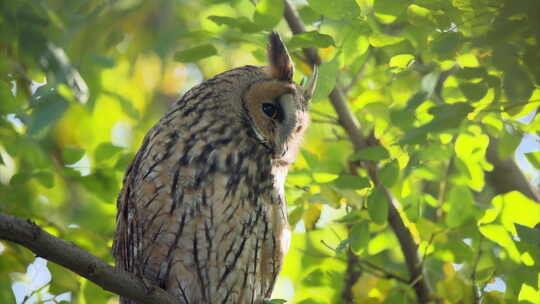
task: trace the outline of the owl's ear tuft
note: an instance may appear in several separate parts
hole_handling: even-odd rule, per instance
[[[268,53],[271,69],[272,77],[277,78],[275,79],[291,82],[293,77],[294,69],[292,61],[285,46],[278,33],[272,31],[269,36]]]

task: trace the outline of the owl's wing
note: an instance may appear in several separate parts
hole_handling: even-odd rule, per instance
[[[131,200],[131,190],[134,180],[134,172],[137,168],[141,159],[141,150],[136,154],[135,158],[128,168],[123,180],[123,187],[117,200],[116,232],[113,247],[113,254],[116,260],[116,267],[120,268],[126,271],[136,273],[134,268],[135,262],[135,257],[140,249],[141,239],[142,238],[141,231],[138,227],[136,221],[136,207]],[[142,146],[145,146],[146,141]]]

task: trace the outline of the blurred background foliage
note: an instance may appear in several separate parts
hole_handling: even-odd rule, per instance
[[[540,163],[540,22],[540,3],[536,0],[325,0],[292,1],[309,31],[293,37],[283,18],[283,1],[211,0],[196,1],[174,0],[0,0],[0,211],[32,219],[52,234],[70,241],[112,263],[110,251],[114,229],[115,201],[123,173],[145,134],[173,101],[195,84],[224,70],[247,64],[266,65],[265,41],[268,31],[275,28],[284,38],[297,65],[296,81],[311,73],[301,51],[302,47],[317,47],[323,59],[317,91],[311,107],[313,121],[300,155],[286,181],[293,241],[274,295],[295,304],[343,303],[348,289],[355,303],[416,303],[401,249],[387,222],[388,203],[395,204],[418,246],[426,281],[436,303],[540,303],[540,242],[538,197],[503,186],[495,181],[513,173],[510,169],[497,167],[502,161],[518,163],[533,188],[538,188]],[[117,297],[66,270],[33,257],[29,250],[1,241],[0,246],[0,303],[53,303],[63,301],[75,303],[117,303]],[[342,88],[365,136],[379,143],[355,153],[338,122],[327,96],[335,85]],[[376,162],[382,186],[390,190],[395,200],[389,203],[364,170],[349,166],[357,160]],[[357,274],[353,282],[346,281],[351,273]],[[487,159],[491,149],[495,158]]]

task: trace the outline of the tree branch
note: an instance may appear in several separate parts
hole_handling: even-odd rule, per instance
[[[524,195],[533,200],[540,203],[540,191],[530,183],[516,163],[512,158],[506,160],[502,160],[498,157],[497,152],[498,140],[491,136],[486,154],[486,159],[493,165],[494,169],[490,172],[486,172],[486,179],[493,188],[496,193],[499,194],[506,193],[510,191],[516,190],[520,192]]]
[[[419,303],[428,303],[429,299],[429,290],[422,273],[422,268],[417,255],[418,248],[410,232],[405,225],[398,211],[392,203],[394,201],[390,192],[379,183],[377,177],[376,167],[364,164],[368,171],[375,185],[383,190],[389,201],[389,211],[388,220],[391,227],[399,240],[400,246],[403,253],[410,276],[410,280],[416,293]],[[347,104],[345,97],[338,84],[330,93],[329,98],[338,116],[340,124],[342,125],[353,144],[355,150],[358,151],[368,146],[368,142],[365,136],[361,132],[360,125]],[[284,16],[291,30],[295,34],[305,32],[305,27],[294,7],[289,0],[285,0],[285,7]],[[321,60],[316,50],[312,48],[304,49],[304,53],[309,64],[320,64]],[[353,287],[349,285],[347,288]]]
[[[148,287],[148,283],[144,282],[132,274],[112,267],[112,266],[77,246],[73,243],[57,238],[48,233],[30,220],[24,220],[15,216],[2,213],[0,213],[0,238],[9,241],[20,244],[33,252],[38,256],[60,265],[84,277],[98,285],[104,289],[116,294],[132,299],[140,303],[151,304],[156,303],[173,304],[177,302],[172,296],[162,289],[156,286],[152,286]]]

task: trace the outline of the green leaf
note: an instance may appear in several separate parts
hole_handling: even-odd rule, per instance
[[[318,183],[326,183],[335,180],[340,175],[324,172],[314,172],[313,175],[314,180]]]
[[[62,152],[62,156],[65,163],[66,164],[73,164],[77,162],[84,156],[85,152],[83,149],[75,147],[65,147]]]
[[[530,153],[525,153],[525,155],[527,159],[532,166],[537,169],[540,169],[540,152],[528,152]]]
[[[487,93],[488,89],[487,85],[483,82],[477,83],[464,82],[464,83],[459,84],[459,87],[462,92],[467,99],[469,101],[473,102],[478,101],[484,97]]]
[[[102,169],[98,169],[92,174],[85,176],[80,177],[79,179],[82,185],[89,191],[95,195],[104,202],[109,203],[115,202],[120,186],[116,177],[113,170]]]
[[[508,129],[505,128],[498,142],[498,147],[497,151],[498,157],[502,160],[508,159],[509,157],[513,156],[515,151],[521,142],[522,138],[522,134],[521,134],[516,130],[512,128]]]
[[[257,2],[255,12],[253,18],[254,22],[262,27],[266,29],[271,29],[278,24],[282,17],[284,9],[284,1],[265,0]]]
[[[436,71],[429,73],[422,78],[421,86],[422,90],[422,91],[426,93],[426,98],[432,95],[435,90],[436,87],[439,79],[440,73]]]
[[[330,46],[335,45],[335,43],[332,37],[328,35],[320,33],[316,31],[309,31],[311,32],[306,32],[299,34],[293,36],[287,45],[290,49],[315,47],[318,48],[325,48]]]
[[[401,36],[397,36],[389,35],[378,32],[373,32],[369,37],[369,41],[372,46],[377,48],[379,47],[383,47],[393,45],[398,43],[404,40],[405,38]]]
[[[370,184],[369,179],[365,178],[366,177],[361,177],[354,175],[341,174],[335,181],[334,179],[334,185],[339,188],[344,189],[350,189],[357,190],[366,188],[370,186]]]
[[[312,271],[306,275],[302,281],[305,285],[310,286],[319,286],[324,285],[324,282],[325,274],[320,268],[316,268],[318,269]]]
[[[540,229],[530,228],[524,225],[514,223],[517,233],[517,234],[522,242],[525,242],[533,245],[540,246]]]
[[[47,188],[52,188],[54,185],[54,175],[50,172],[46,171],[43,171],[35,173],[32,176],[41,184]]]
[[[350,160],[361,160],[376,161],[380,161],[385,159],[389,157],[389,153],[388,152],[383,146],[369,146],[351,155]]]
[[[397,127],[405,131],[410,129],[413,125],[415,120],[415,114],[413,110],[401,109],[395,109],[390,112],[390,115],[391,123]]]
[[[282,299],[272,299],[270,300],[264,300],[264,304],[282,304],[287,302],[286,300]]]
[[[318,167],[319,161],[318,157],[314,154],[307,150],[303,149],[301,149],[301,153],[304,158],[306,161],[309,167],[309,168],[314,169]]]
[[[230,27],[239,29],[243,32],[248,33],[253,33],[261,31],[263,28],[259,25],[253,22],[246,17],[235,18],[223,16],[216,16],[212,15],[207,18],[218,25],[226,25]]]
[[[368,221],[364,220],[360,222],[353,225],[350,233],[351,243],[352,250],[356,253],[358,253],[367,247],[369,240],[370,233],[369,229],[369,225]]]
[[[319,68],[318,78],[314,95],[312,99],[314,101],[318,101],[326,99],[334,87],[336,83],[339,67],[338,58],[337,54],[331,61],[323,63]]]
[[[430,133],[441,132],[450,129],[457,128],[466,117],[474,108],[467,103],[459,102],[460,103],[446,104],[430,108],[429,112],[435,116],[430,122],[407,132],[400,140],[400,144],[415,144],[422,143],[425,139],[427,134]]]
[[[10,181],[10,185],[13,186],[17,186],[25,184],[32,176],[31,174],[24,172],[19,172],[17,173],[11,177]]]
[[[176,52],[174,56],[174,60],[181,62],[192,62],[216,55],[218,50],[213,46],[209,44],[202,45],[191,48],[181,51]]]
[[[505,230],[503,226],[499,225],[491,224],[487,224],[489,225],[484,225],[479,227],[479,231],[487,238],[493,241],[501,246],[506,249],[509,254],[510,258],[516,263],[520,263],[520,254],[514,242],[507,231]]]
[[[438,37],[433,40],[432,45],[432,52],[438,55],[442,59],[450,59],[454,57],[461,48],[464,42],[462,34],[457,32],[443,32]]]
[[[302,6],[304,7],[300,7],[298,11],[301,18],[304,22],[307,25],[312,24],[316,22],[321,19],[321,14],[318,13],[310,7],[308,6]]]
[[[463,67],[456,71],[454,75],[458,78],[464,79],[467,80],[471,80],[481,78],[483,78],[487,76],[487,72],[485,67]]]
[[[295,227],[298,222],[303,218],[305,211],[305,209],[303,205],[301,205],[297,207],[292,211],[289,214],[288,220],[291,227]]]
[[[44,86],[39,88],[33,96],[34,101],[33,102],[31,118],[30,117],[28,133],[32,135],[42,134],[46,130],[60,118],[68,108],[69,104],[62,96],[57,93],[56,89],[46,86]]]
[[[368,197],[367,201],[368,209],[368,213],[373,221],[379,224],[383,224],[387,221],[389,207],[389,203],[385,193],[383,189],[379,188],[375,188]]]
[[[391,161],[378,170],[378,176],[380,181],[382,185],[388,188],[392,187],[394,185],[397,180],[399,176],[399,165],[396,159]]]
[[[96,162],[101,162],[109,159],[124,150],[124,148],[116,146],[109,142],[105,143],[103,143],[98,146],[95,151],[95,158]]]
[[[134,157],[135,156],[131,153],[125,153],[121,155],[116,162],[114,168],[122,172],[125,172],[129,165],[132,161]]]
[[[17,108],[16,100],[15,99],[9,87],[2,81],[0,81],[0,114],[5,114],[12,113],[16,112]]]
[[[414,121],[414,112],[411,111],[413,111],[425,101],[427,97],[431,94],[431,92],[427,92],[423,90],[421,90],[416,93],[410,97],[407,101],[407,105],[405,111],[408,111],[409,115],[407,116],[412,116],[412,120]]]
[[[381,14],[394,16],[398,16],[403,14],[407,8],[410,1],[406,0],[374,0],[373,7],[376,13]]]
[[[468,187],[459,185],[460,186],[454,186],[450,191],[448,197],[448,201],[449,207],[448,214],[446,218],[446,221],[449,227],[457,227],[463,224],[470,219],[474,217],[476,209],[474,205],[474,199],[471,192]]]
[[[534,85],[533,85],[529,75],[518,65],[515,65],[510,68],[505,69],[504,74],[503,83],[503,87],[505,91],[507,97],[510,102],[523,102],[528,101],[531,96],[534,89]]]
[[[357,1],[351,0],[329,1],[325,0],[308,0],[309,5],[316,11],[328,17],[339,20],[349,20],[359,16],[360,12],[360,8],[356,2]]]
[[[407,67],[412,60],[414,60],[414,56],[410,54],[400,54],[392,57],[389,62],[389,66],[392,67],[402,68],[403,69]]]

